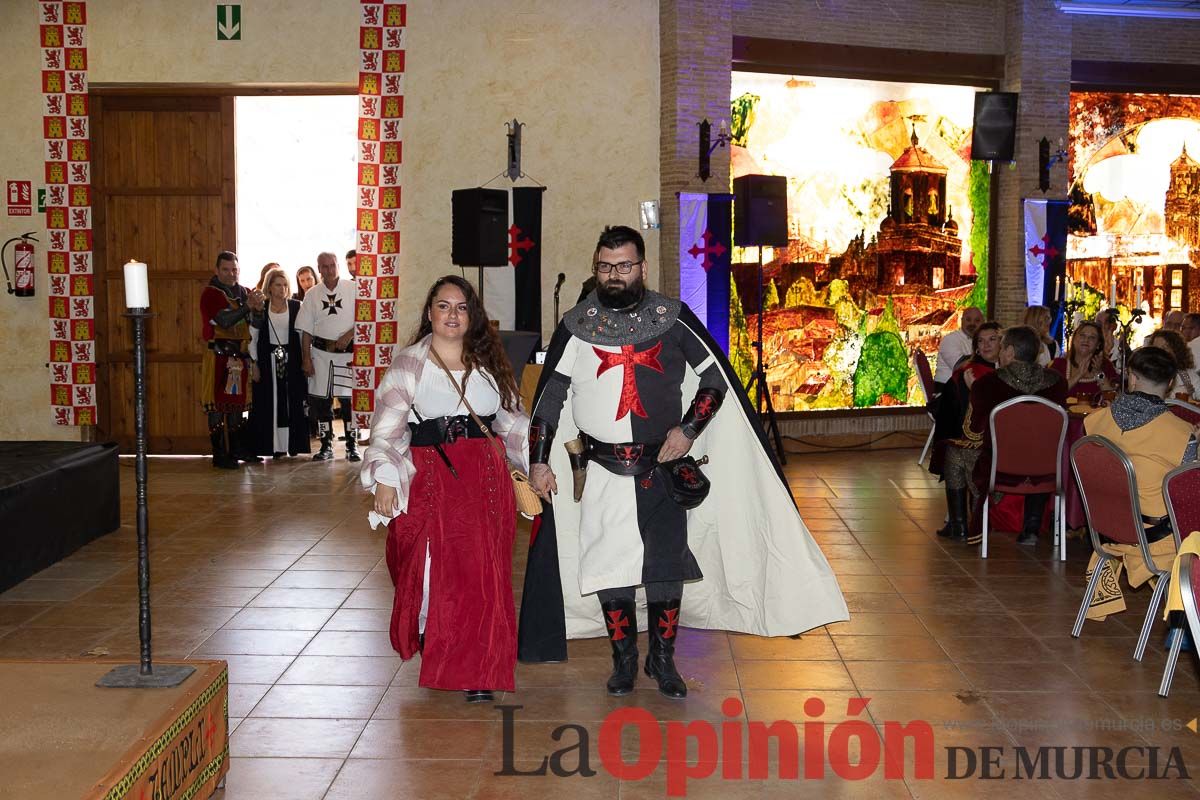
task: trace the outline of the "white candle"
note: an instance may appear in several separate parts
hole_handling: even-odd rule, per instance
[[[1115,274],[1110,279],[1110,285],[1109,306],[1115,308],[1116,304],[1116,287],[1117,283]]]
[[[125,298],[127,308],[148,308],[150,304],[147,269],[147,265],[141,262],[130,260],[124,267]]]
[[[1055,281],[1055,289],[1054,298],[1056,302],[1062,300],[1062,276],[1056,276]]]

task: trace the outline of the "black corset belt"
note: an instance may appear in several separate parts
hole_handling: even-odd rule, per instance
[[[429,446],[451,443],[461,438],[487,438],[485,434],[470,416],[452,416],[425,419],[418,423],[408,423],[412,436],[410,447]],[[493,426],[495,415],[480,417],[489,428]]]

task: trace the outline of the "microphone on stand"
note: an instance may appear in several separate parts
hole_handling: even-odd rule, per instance
[[[565,273],[561,272],[558,274],[554,290],[554,320],[556,326],[559,320],[559,302],[560,290],[566,279]]]

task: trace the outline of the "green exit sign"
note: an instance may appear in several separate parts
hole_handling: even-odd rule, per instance
[[[217,24],[217,41],[241,40],[241,4],[220,4],[216,6]]]

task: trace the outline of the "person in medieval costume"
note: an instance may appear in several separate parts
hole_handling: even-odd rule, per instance
[[[317,260],[321,281],[307,292],[296,321],[296,328],[301,331],[301,354],[303,371],[308,377],[309,410],[316,419],[321,446],[312,460],[330,460],[333,456],[333,398],[341,398],[348,410],[352,391],[351,362],[352,358],[356,289],[353,281],[339,279],[336,255],[323,251]],[[357,448],[357,436],[350,416],[347,426],[346,459],[352,462],[361,461]]]
[[[770,636],[791,635],[849,617],[836,577],[802,521],[783,475],[730,363],[693,313],[683,303],[646,289],[645,245],[639,232],[617,225],[603,231],[594,256],[597,290],[565,315],[551,342],[532,411],[530,434],[531,485],[549,504],[535,525],[528,556],[519,626],[518,658],[534,662],[566,660],[566,639],[609,634],[614,666],[606,690],[617,697],[633,691],[638,667],[638,629],[649,630],[649,650],[644,669],[666,697],[684,698],[688,690],[672,659],[681,624]],[[709,456],[710,494],[693,509],[683,493],[696,486],[699,466],[683,456]],[[558,495],[558,477],[572,477],[576,491]],[[646,610],[639,620],[637,587],[644,587]]]
[[[239,268],[236,254],[223,250],[217,257],[214,276],[201,293],[200,302],[202,333],[206,346],[202,361],[201,401],[207,416],[213,451],[213,467],[236,470],[239,461],[261,461],[250,454],[241,439],[243,414],[249,406],[249,386],[251,378],[251,366],[247,346],[250,340],[250,317],[264,308],[263,295],[256,290],[249,290],[238,284]]]
[[[270,455],[274,458],[311,452],[305,408],[307,396],[307,380],[301,367],[300,348],[300,334],[295,326],[302,302],[291,298],[288,274],[281,268],[269,270],[264,279],[264,290],[267,294],[266,307],[251,332],[250,354],[252,359],[252,407],[249,415],[248,440],[257,455]]]
[[[397,351],[377,390],[370,439],[361,473],[363,487],[374,493],[374,507],[369,517],[372,527],[387,522],[386,562],[395,587],[390,633],[392,646],[406,660],[421,652],[420,687],[465,691],[467,702],[490,702],[494,691],[513,691],[516,659],[516,624],[511,576],[517,509],[508,464],[527,468],[528,423],[508,358],[476,290],[460,276],[450,275],[438,279],[429,290],[417,332],[408,347]]]

